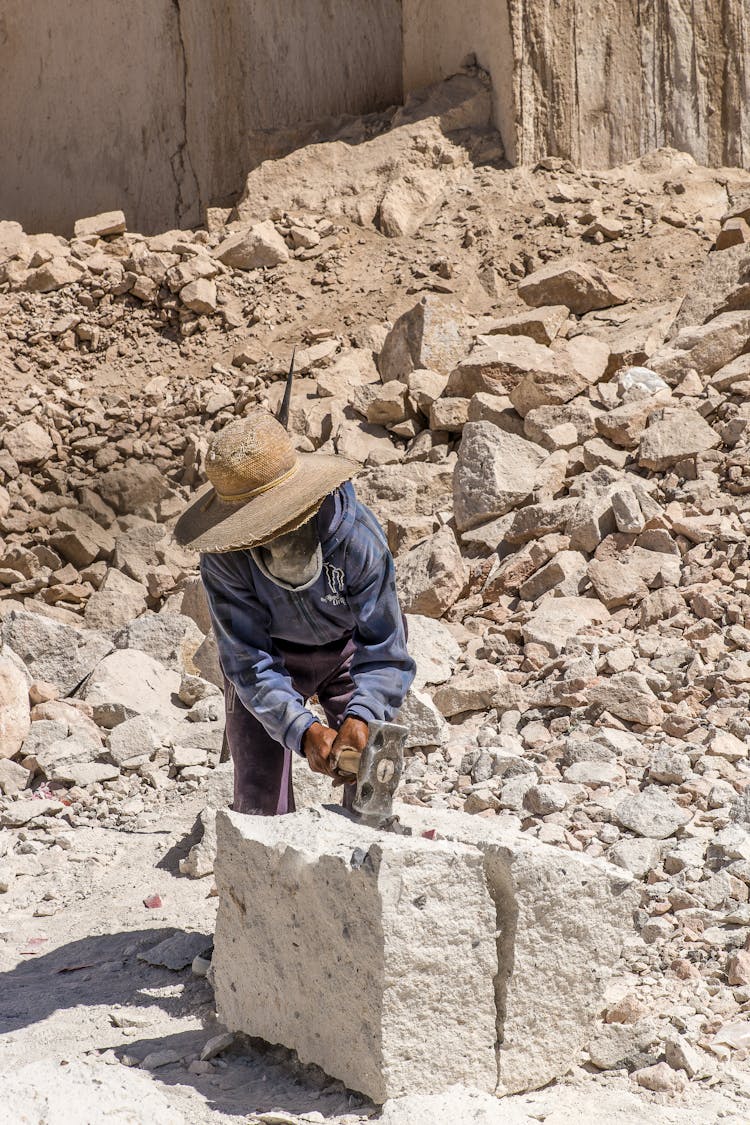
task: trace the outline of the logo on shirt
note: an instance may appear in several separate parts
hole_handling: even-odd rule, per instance
[[[324,563],[323,565],[329,592],[320,599],[322,601],[332,605],[342,605],[346,603],[343,594],[345,587],[345,578],[343,569],[337,567],[330,563]]]

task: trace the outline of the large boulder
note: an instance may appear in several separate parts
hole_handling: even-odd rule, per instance
[[[18,659],[0,650],[0,760],[12,758],[21,748],[30,728],[30,711],[28,681]]]
[[[12,611],[2,622],[2,640],[20,657],[34,680],[42,680],[52,683],[62,695],[69,695],[88,676],[96,664],[113,649],[112,641],[105,634],[92,630],[85,630],[52,620],[39,614],[22,611]]]
[[[524,502],[534,489],[536,473],[544,459],[544,452],[534,444],[487,421],[468,423],[464,428],[454,475],[453,494],[456,525],[460,531],[468,530],[508,512]]]
[[[613,274],[598,267],[579,261],[568,260],[551,262],[530,274],[518,284],[518,295],[530,306],[537,307],[554,304],[564,305],[572,312],[582,315],[593,310],[608,308],[629,301],[633,294],[629,286]]]
[[[458,1082],[493,1092],[498,1082],[509,1093],[538,1088],[569,1071],[586,1043],[602,1003],[608,977],[619,958],[637,900],[630,875],[603,862],[548,846],[480,817],[397,804],[396,810],[412,836],[385,834],[318,808],[274,819],[219,812],[216,876],[220,904],[215,937],[214,973],[219,1017],[228,1028],[284,1045],[377,1102],[408,1093],[436,1093]],[[358,1005],[341,1005],[341,995],[356,989]],[[279,994],[280,975],[289,987]],[[300,960],[300,946],[311,954]]]
[[[454,534],[449,527],[445,527],[397,559],[397,587],[401,604],[405,612],[439,618],[448,610],[461,595],[466,579],[466,565],[463,559]]]
[[[152,715],[162,718],[179,718],[181,713],[174,703],[179,691],[181,678],[179,673],[165,667],[147,654],[135,649],[121,649],[104,658],[94,669],[80,695],[92,705],[96,722],[105,727],[110,728],[137,715]]]

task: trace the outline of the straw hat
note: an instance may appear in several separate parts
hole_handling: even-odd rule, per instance
[[[206,471],[210,484],[203,489],[179,519],[175,528],[176,542],[199,551],[219,553],[258,546],[282,534],[295,530],[315,514],[328,494],[361,470],[360,464],[340,456],[319,454],[301,454],[296,451],[286,430],[269,412],[259,409],[225,426],[212,438],[207,454]]]

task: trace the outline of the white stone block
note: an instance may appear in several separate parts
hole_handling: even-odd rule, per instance
[[[223,811],[217,814],[218,852],[215,874],[220,900],[213,959],[218,1016],[227,1028],[295,1049],[303,1063],[312,1063],[379,1103],[409,1093],[436,1092],[457,1083],[492,1092],[497,1082],[495,986],[496,975],[496,908],[487,888],[483,853],[462,843],[401,836],[369,829],[332,810],[310,809],[272,819]]]
[[[455,1082],[500,1094],[535,1089],[568,1072],[585,1046],[639,900],[630,873],[605,862],[543,844],[487,818],[397,804],[396,810],[410,838],[365,828],[330,810],[313,809],[276,819],[218,813],[219,853],[216,876],[221,898],[214,959],[219,1016],[229,1028],[284,1045],[378,1102],[408,1094],[441,1092]]]

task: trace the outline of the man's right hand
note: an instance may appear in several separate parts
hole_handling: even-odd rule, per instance
[[[329,776],[335,776],[329,761],[332,746],[337,736],[337,732],[316,721],[307,730],[303,738],[302,749],[312,771]]]

